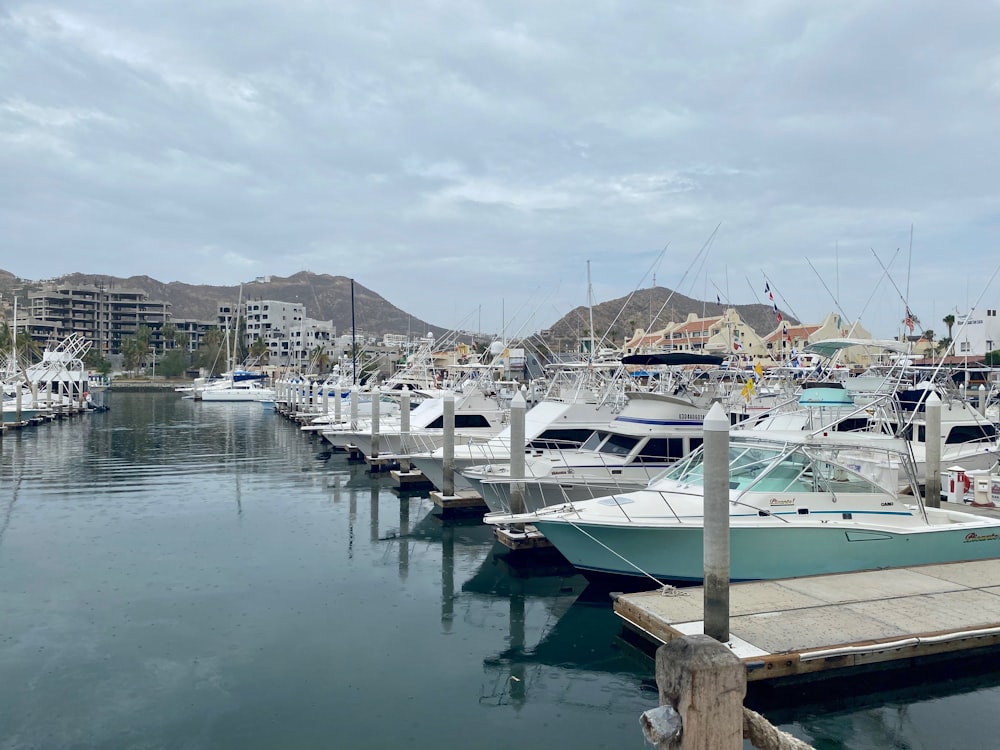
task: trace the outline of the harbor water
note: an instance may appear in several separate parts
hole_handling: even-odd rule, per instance
[[[111,410],[5,434],[0,453],[0,750],[55,748],[573,748],[644,748],[638,716],[658,703],[652,661],[624,643],[606,591],[597,590],[553,556],[525,563],[509,557],[479,521],[441,520],[427,497],[400,497],[387,475],[374,475],[341,454],[328,455],[319,441],[258,404],[202,403],[175,394],[115,392],[108,401]],[[848,750],[1000,747],[999,677],[991,670],[952,671],[872,694],[795,702],[766,711],[784,729],[819,748]]]

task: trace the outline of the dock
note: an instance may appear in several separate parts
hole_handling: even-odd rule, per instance
[[[436,490],[430,492],[431,500],[444,515],[457,514],[484,514],[488,508],[478,493],[470,490],[459,491],[452,495],[446,495]]]
[[[840,671],[868,666],[888,666],[922,658],[951,655],[1000,645],[1000,559],[984,560],[733,584],[730,589],[730,647],[746,666],[748,681],[788,678],[834,676]],[[625,629],[653,648],[681,636],[703,632],[703,588],[695,587],[617,595],[613,610],[624,620]]]
[[[498,526],[494,528],[494,536],[497,541],[511,551],[518,552],[529,550],[554,549],[552,544],[533,526],[528,523],[519,528],[512,526]]]

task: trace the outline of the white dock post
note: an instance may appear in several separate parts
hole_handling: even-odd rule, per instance
[[[443,441],[442,452],[443,478],[441,490],[443,496],[448,497],[454,496],[455,492],[454,484],[455,446],[455,394],[449,391],[444,394],[443,401]]]
[[[371,391],[370,413],[371,417],[371,453],[370,458],[378,458],[380,450],[380,403],[379,399],[380,395],[380,390],[378,386],[374,386]]]
[[[327,384],[322,390],[322,411],[323,415],[328,416],[329,414],[329,387]]]
[[[985,415],[987,398],[986,397],[986,388],[984,384],[980,384],[978,388],[978,402],[977,404],[978,410],[981,415]]]
[[[720,404],[715,402],[704,419],[704,448],[705,452],[704,483],[704,536],[703,540],[704,574],[704,633],[723,643],[729,640],[730,529],[729,516],[730,497],[729,476],[729,420]]]
[[[521,391],[517,389],[511,401],[510,412],[510,459],[511,503],[510,512],[515,513],[525,513],[524,485],[523,481],[525,473],[525,424],[526,402],[524,396]]]
[[[410,411],[410,392],[408,387],[404,385],[400,393],[400,470],[406,472],[410,471],[410,463],[408,459],[409,453]]]
[[[359,394],[357,385],[352,385],[350,392],[350,412],[349,412],[351,427],[353,429],[357,428],[358,414],[358,408]]]
[[[941,413],[942,407],[941,398],[933,392],[926,398],[925,407],[926,426],[925,433],[925,476],[924,489],[925,503],[928,507],[939,508],[941,492]]]
[[[338,382],[334,396],[334,422],[338,424],[341,420],[342,414],[342,395],[341,384]]]
[[[15,420],[18,424],[21,422],[22,410],[22,388],[20,384],[17,384],[16,397],[16,407]]]

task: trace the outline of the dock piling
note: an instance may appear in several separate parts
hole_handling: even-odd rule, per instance
[[[929,507],[940,508],[941,486],[941,415],[942,405],[940,397],[935,393],[931,392],[927,397],[925,407],[926,412],[925,455],[925,488],[924,492],[925,504]]]
[[[704,420],[705,480],[703,557],[704,561],[704,633],[718,641],[725,643],[729,640],[729,586],[730,582],[729,495],[729,420],[719,403],[714,403]]]

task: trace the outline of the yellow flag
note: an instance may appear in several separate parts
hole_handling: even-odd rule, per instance
[[[761,364],[760,361],[757,361],[754,366],[754,370],[758,376],[762,376],[763,374],[763,369]]]

